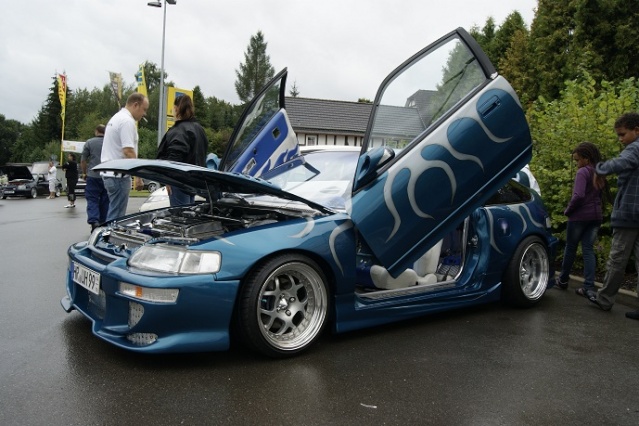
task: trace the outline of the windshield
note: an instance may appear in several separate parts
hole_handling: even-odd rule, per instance
[[[284,190],[303,198],[334,209],[345,209],[346,202],[350,199],[353,178],[360,152],[356,151],[318,151],[308,153],[273,170],[262,178],[278,186]]]

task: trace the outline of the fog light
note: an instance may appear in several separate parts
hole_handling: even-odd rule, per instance
[[[151,344],[157,341],[157,335],[152,333],[134,333],[126,336],[127,340],[128,340],[133,344],[137,346],[146,346]]]
[[[144,314],[144,308],[141,304],[133,302],[129,302],[129,309],[128,324],[129,328],[133,328],[140,320]]]

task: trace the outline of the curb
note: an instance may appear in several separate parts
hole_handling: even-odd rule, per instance
[[[639,298],[636,292],[631,291],[623,289],[620,289],[615,299],[615,303],[618,303],[635,309],[639,309]],[[569,283],[569,288],[578,288],[582,286],[584,281],[583,277],[575,276],[570,274]],[[603,284],[595,281],[595,286],[598,288],[602,288]]]

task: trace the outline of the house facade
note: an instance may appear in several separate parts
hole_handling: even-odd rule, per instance
[[[295,97],[287,97],[285,101],[286,108],[289,119],[298,139],[299,145],[326,145],[361,146],[372,107],[370,103],[353,102]]]
[[[317,145],[361,146],[372,109],[372,103],[353,102],[295,97],[286,97],[285,104],[289,119],[298,139],[298,144],[311,146]],[[378,108],[377,113],[375,132],[371,137],[370,147],[387,146],[393,148],[404,148],[416,136],[425,130],[433,120],[432,107],[432,91],[419,91],[406,101],[404,106],[383,105]],[[400,125],[403,133],[399,134],[397,130]]]

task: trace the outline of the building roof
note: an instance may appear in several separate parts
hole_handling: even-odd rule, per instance
[[[292,97],[286,97],[285,104],[289,119],[293,128],[297,131],[316,131],[324,133],[347,133],[364,134],[372,108],[372,104],[367,103]]]

